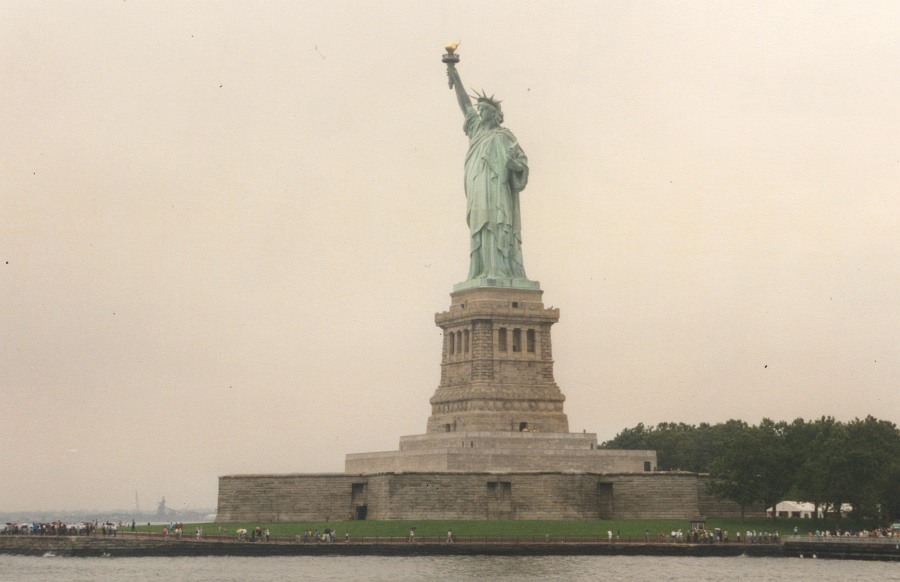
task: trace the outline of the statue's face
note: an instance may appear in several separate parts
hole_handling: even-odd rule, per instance
[[[486,103],[480,103],[478,106],[479,115],[480,115],[482,122],[492,124],[497,124],[497,110],[492,106]]]

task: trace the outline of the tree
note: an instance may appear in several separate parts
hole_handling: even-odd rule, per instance
[[[648,434],[653,428],[646,429],[643,423],[640,423],[633,428],[628,428],[624,429],[611,440],[605,442],[600,445],[601,448],[635,450],[647,449]]]
[[[795,458],[797,466],[792,494],[794,498],[812,502],[814,506],[814,518],[818,519],[819,507],[826,506],[831,494],[827,467],[829,459],[828,451],[839,446],[836,441],[843,435],[833,434],[840,428],[833,417],[823,417],[816,421],[808,423],[800,419],[795,420],[787,429],[786,436],[788,446]]]
[[[784,422],[776,423],[768,419],[763,419],[759,426],[750,427],[745,430],[732,433],[724,445],[721,453],[711,465],[712,482],[709,488],[717,497],[729,499],[741,505],[742,509],[754,502],[763,502],[767,508],[773,507],[786,496],[793,482],[793,472],[791,456],[785,445],[784,433],[786,426]]]
[[[850,503],[857,518],[868,517],[884,520],[900,517],[900,432],[895,424],[869,416],[863,420],[856,419],[845,424],[824,416],[810,423],[798,418],[789,423],[764,419],[757,427],[738,420],[712,425],[705,423],[695,426],[682,423],[664,423],[648,427],[641,423],[630,429],[625,429],[613,439],[600,445],[604,448],[657,450],[659,469],[710,473],[715,478],[709,489],[718,497],[730,499],[745,507],[759,501],[772,508],[786,496],[815,503],[817,516],[819,507],[839,511],[843,504]]]
[[[661,423],[656,426],[645,427],[641,422],[633,428],[625,429],[613,439],[602,444],[602,448],[635,450],[640,449],[655,450],[657,454],[657,465],[660,470],[682,470],[701,473],[709,472],[712,462],[719,454],[724,443],[732,434],[745,430],[748,426],[742,421],[730,420],[723,424],[712,425],[705,423],[695,426],[682,423]]]
[[[845,492],[846,498],[852,505],[857,519],[864,517],[881,518],[892,517],[890,513],[897,496],[896,491],[898,487],[897,481],[891,479],[897,474],[898,455],[900,457],[900,435],[895,424],[869,416],[863,420],[856,419],[846,424],[847,438],[844,470],[848,473],[844,481],[849,485]]]

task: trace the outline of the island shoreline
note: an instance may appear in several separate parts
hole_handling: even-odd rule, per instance
[[[761,544],[731,544],[583,542],[487,541],[450,543],[431,541],[337,541],[329,543],[301,542],[256,542],[227,540],[163,539],[121,535],[116,537],[48,536],[0,536],[0,554],[72,557],[194,557],[217,556],[267,557],[282,556],[472,556],[479,555],[502,556],[592,556],[723,557],[811,558],[900,561],[900,547],[893,543],[880,543],[801,541]]]

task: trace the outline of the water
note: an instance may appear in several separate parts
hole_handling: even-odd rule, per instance
[[[293,557],[86,558],[34,557],[0,555],[0,580],[28,581],[33,580],[78,581],[145,579],[206,581],[286,580],[357,582],[361,581],[410,582],[421,581],[536,581],[559,580],[570,582],[606,580],[651,581],[750,581],[754,582],[856,580],[900,581],[900,563],[784,558],[708,558],[604,556],[497,557],[493,556],[389,557]]]

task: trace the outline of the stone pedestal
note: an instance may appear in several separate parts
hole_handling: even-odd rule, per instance
[[[568,421],[563,409],[564,396],[554,381],[550,327],[559,320],[559,309],[544,309],[541,290],[494,287],[477,287],[453,292],[449,311],[437,314],[434,321],[444,332],[440,384],[431,399],[432,413],[427,422],[427,433],[462,432],[521,432],[568,433]]]

